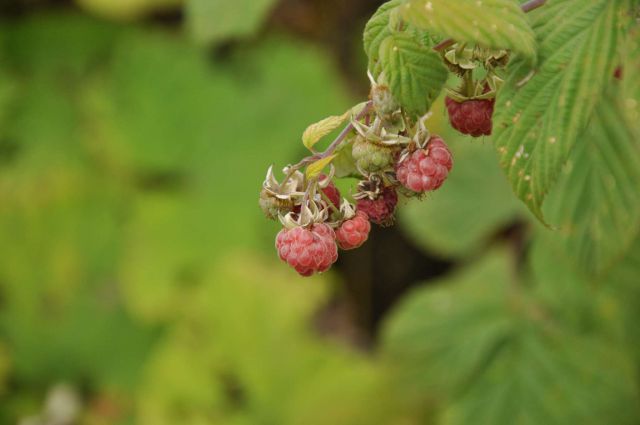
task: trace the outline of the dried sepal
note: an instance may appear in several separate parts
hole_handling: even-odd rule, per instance
[[[286,176],[282,183],[278,182],[273,171],[273,166],[270,166],[265,177],[259,199],[259,204],[264,213],[267,218],[275,220],[279,216],[292,211],[296,204],[304,195],[304,186],[305,182],[304,175],[298,171],[292,171],[287,166],[283,171]]]

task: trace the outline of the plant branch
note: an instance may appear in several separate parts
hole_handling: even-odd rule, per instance
[[[530,0],[520,6],[523,12],[527,13],[536,9],[544,5],[547,0]],[[433,50],[437,51],[441,51],[449,47],[454,44],[455,44],[455,40],[451,39],[447,39],[434,46]]]
[[[328,146],[326,150],[304,158],[298,163],[292,166],[291,169],[297,170],[306,165],[321,159],[323,159],[331,155],[347,136],[354,128],[352,123],[349,123],[339,134],[333,142]],[[356,115],[355,120],[359,120],[365,117],[371,110],[373,106],[373,101],[368,101],[364,106],[361,112]]]
[[[287,183],[294,173],[305,166],[321,159],[323,159],[331,155],[354,128],[353,124],[350,122],[339,134],[333,142],[329,145],[325,151],[316,153],[304,158],[294,165],[289,167],[286,175],[280,185],[281,189]],[[367,116],[369,112],[371,112],[373,105],[373,101],[368,101],[354,119],[357,121]]]

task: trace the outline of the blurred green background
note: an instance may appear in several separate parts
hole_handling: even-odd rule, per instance
[[[360,39],[365,22],[382,1],[264,0],[3,0],[0,4],[0,423],[25,425],[104,424],[462,424],[639,424],[636,364],[640,357],[638,340],[640,245],[598,283],[576,270],[548,232],[537,227],[513,196],[499,168],[489,139],[470,142],[449,130],[440,101],[429,126],[449,140],[457,163],[445,187],[423,202],[402,203],[398,227],[375,230],[365,248],[343,255],[333,272],[304,280],[277,259],[272,243],[279,226],[264,219],[257,205],[258,192],[268,165],[282,166],[305,154],[299,136],[308,124],[343,110],[367,97],[366,63]]]

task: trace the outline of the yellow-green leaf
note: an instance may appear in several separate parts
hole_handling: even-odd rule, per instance
[[[306,170],[306,174],[307,178],[313,178],[318,176],[326,166],[330,164],[337,155],[333,153],[333,155],[321,159],[312,163],[308,166]]]
[[[310,125],[303,133],[302,139],[304,146],[311,150],[314,145],[324,137],[340,126],[348,117],[350,111],[348,111],[339,116],[330,116],[316,123]]]

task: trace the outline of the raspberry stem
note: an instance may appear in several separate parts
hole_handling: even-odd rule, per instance
[[[544,5],[547,0],[531,0],[521,5],[521,8],[523,12],[527,13],[536,9]],[[455,44],[455,39],[447,39],[434,46],[433,50],[437,51],[441,51]]]
[[[319,192],[322,198],[327,204],[334,212],[339,212],[339,209],[335,206],[333,202],[326,194],[323,190],[320,190]]]
[[[318,160],[326,158],[331,155],[354,128],[352,123],[348,123],[345,127],[331,144],[330,144],[325,151],[316,153],[306,157],[301,160],[296,164],[290,167],[288,172],[280,185],[282,187],[286,184],[293,174],[305,166]],[[356,121],[360,120],[369,114],[373,107],[373,101],[369,100],[364,106],[362,110],[356,115],[355,120]]]

